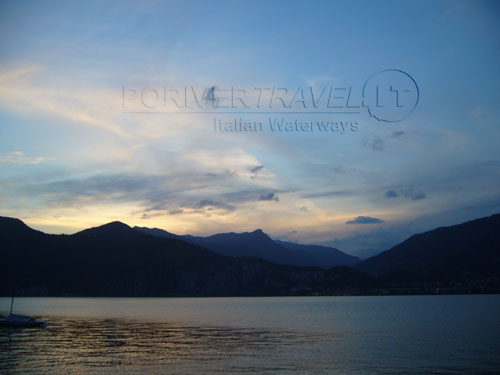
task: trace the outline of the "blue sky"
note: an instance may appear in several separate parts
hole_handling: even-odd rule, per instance
[[[250,231],[260,227],[276,239],[334,245],[348,252],[369,248],[386,249],[414,233],[500,212],[499,83],[500,7],[496,1],[352,1],[199,2],[163,1],[126,2],[2,1],[0,5],[0,215],[19,217],[35,228],[54,233],[69,233],[117,219],[132,225],[158,227],[177,233],[207,234],[230,231]],[[378,122],[366,113],[338,115],[306,114],[237,114],[246,121],[268,122],[270,117],[287,120],[357,121],[357,132],[323,134],[302,132],[215,132],[213,119],[232,120],[232,114],[186,113],[125,113],[122,103],[123,88],[139,90],[146,88],[177,88],[186,86],[251,89],[257,87],[315,88],[348,86],[359,91],[370,74],[387,69],[398,69],[412,75],[420,90],[419,104],[407,119],[397,122]]]

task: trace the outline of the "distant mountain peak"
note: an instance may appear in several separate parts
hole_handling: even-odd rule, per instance
[[[142,233],[159,237],[180,239],[182,237],[177,235],[159,228],[151,228],[135,226],[134,225],[133,229]]]
[[[108,223],[101,226],[101,227],[118,228],[127,229],[131,229],[131,227],[124,223],[119,221],[115,221]]]
[[[290,244],[279,241],[275,241],[260,228],[250,232],[244,232],[238,233],[232,232],[215,234],[207,237],[199,237],[187,235],[178,236],[157,228],[145,228],[135,227],[135,229],[147,234],[160,237],[174,238],[186,241],[206,248],[216,253],[233,257],[249,257],[260,258],[280,264],[286,264],[302,266],[317,266],[325,268],[329,268],[339,265],[352,265],[359,262],[360,259],[341,252],[340,250],[334,248],[308,245]]]
[[[134,230],[145,231],[152,231],[165,233],[170,235],[174,235],[176,234],[167,231],[163,229],[157,228],[156,227],[152,228],[144,227],[134,226],[133,228]]]
[[[6,217],[0,216],[0,223],[4,224],[5,225],[14,225],[22,227],[27,227],[27,225],[21,220],[16,218]]]
[[[42,233],[31,228],[27,225],[21,220],[16,218],[4,217],[0,217],[0,228],[3,232],[7,233],[21,235],[19,236],[25,235],[28,233]]]
[[[251,232],[247,232],[239,234],[235,234],[238,236],[242,235],[247,236],[254,239],[261,241],[270,241],[274,242],[271,237],[267,234],[261,229],[258,229]]]
[[[460,224],[442,227],[414,235],[388,250],[357,264],[354,268],[360,271],[377,276],[400,272],[408,274],[412,273],[422,275],[418,277],[436,277],[466,275],[470,278],[475,274],[491,276],[500,274],[500,213],[490,216],[468,221]]]
[[[97,227],[95,227],[76,233],[76,235],[85,234],[113,235],[114,236],[118,235],[131,234],[139,233],[126,224],[119,221],[114,221]]]
[[[262,235],[266,235],[263,231],[262,229],[257,229],[252,232],[250,233],[253,234]]]
[[[124,223],[119,221],[114,221],[109,223],[96,227],[89,229],[92,230],[102,230],[114,232],[122,232],[134,230],[131,227]]]

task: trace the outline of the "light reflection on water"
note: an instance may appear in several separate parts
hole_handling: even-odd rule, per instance
[[[471,296],[322,297],[252,298],[16,298],[15,312],[34,316],[49,323],[47,328],[10,329],[0,326],[0,375],[37,374],[43,375],[62,374],[94,375],[119,374],[157,375],[162,374],[257,374],[380,375],[403,374],[419,375],[438,374],[500,374],[500,295],[477,295]],[[10,298],[0,298],[0,314],[8,313]]]
[[[72,319],[49,317],[47,328],[0,328],[0,373],[13,374],[54,374],[56,369],[69,374],[138,373],[150,374],[163,373],[167,374],[185,373],[189,369],[197,373],[203,369],[203,373],[274,372],[296,371],[305,365],[297,363],[280,364],[277,360],[272,367],[258,359],[266,355],[287,351],[286,347],[305,347],[309,344],[316,345],[328,339],[326,335],[299,332],[246,328],[178,326],[164,323],[145,323],[134,321],[103,319]]]

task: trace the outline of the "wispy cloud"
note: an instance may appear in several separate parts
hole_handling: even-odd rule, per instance
[[[391,136],[391,137],[396,138],[402,137],[405,133],[404,131],[396,131],[392,133]]]
[[[399,195],[399,193],[394,190],[388,190],[385,194],[386,197],[389,198],[397,198]]]
[[[422,191],[418,191],[411,188],[407,189],[401,189],[400,191],[401,195],[412,200],[421,200],[426,198],[428,196]]]
[[[50,157],[44,157],[40,156],[34,157],[26,156],[23,152],[19,151],[15,151],[5,155],[0,155],[0,164],[24,165],[34,165],[39,164],[46,161],[55,160]]]
[[[355,219],[347,221],[346,224],[377,224],[382,223],[385,221],[384,220],[377,218],[366,216],[359,216],[355,218]]]
[[[131,136],[117,118],[119,106],[119,94],[108,89],[87,89],[75,87],[53,87],[48,84],[43,85],[35,83],[34,74],[45,70],[38,70],[29,72],[29,79],[26,79],[28,73],[21,75],[10,72],[3,72],[2,76],[10,78],[0,81],[0,98],[3,106],[17,111],[50,115],[77,124],[101,128],[115,135],[127,138]]]
[[[175,209],[168,212],[170,213],[168,214],[173,215],[181,214],[185,211],[182,209]]]
[[[354,190],[349,190],[345,189],[347,190],[337,190],[327,191],[315,193],[304,194],[303,197],[306,198],[318,198],[322,197],[343,196],[347,196],[355,194]]]
[[[20,65],[10,69],[6,69],[0,73],[0,81],[3,85],[9,82],[9,81],[16,80],[24,78],[27,78],[32,75],[44,69],[43,67],[34,65]]]
[[[370,140],[366,140],[363,142],[364,146],[365,146],[373,150],[374,151],[383,151],[385,146],[385,143],[383,139],[379,137],[377,137],[375,138]]]
[[[250,168],[250,170],[252,173],[256,173],[265,167],[263,165],[259,165],[261,166],[258,166]]]
[[[231,211],[236,209],[236,207],[227,203],[210,199],[204,199],[192,205],[193,208],[200,209],[207,208],[208,210],[212,210],[217,208],[220,209]]]
[[[274,192],[270,192],[265,194],[260,195],[259,200],[262,201],[279,201],[279,199],[278,195]]]
[[[406,188],[402,189],[397,190],[399,191],[394,190],[390,190],[386,191],[385,196],[385,197],[390,198],[394,198],[403,197],[414,201],[418,200],[422,200],[427,198],[427,194],[424,192],[420,190],[415,190],[412,188]]]

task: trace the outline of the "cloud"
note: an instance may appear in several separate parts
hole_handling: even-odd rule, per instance
[[[70,177],[58,180],[41,181],[20,183],[16,188],[18,195],[34,197],[38,200],[43,202],[51,207],[63,207],[79,205],[91,206],[97,204],[108,203],[130,205],[138,205],[143,208],[141,212],[147,212],[154,216],[154,211],[166,211],[182,207],[182,201],[193,200],[193,194],[205,186],[204,181],[199,174],[191,173],[174,173],[161,175],[145,174],[102,174],[83,177]]]
[[[305,198],[316,198],[320,197],[337,196],[345,196],[352,195],[355,193],[351,190],[337,190],[333,191],[329,191],[316,193],[312,193],[304,195],[302,196]]]
[[[9,70],[7,70],[0,72],[0,82],[6,83],[6,82],[10,80],[14,80],[28,76],[29,76],[33,73],[43,70],[43,67],[39,66],[35,66],[31,65],[33,66],[23,66],[19,67]]]
[[[31,157],[25,156],[23,152],[18,151],[14,151],[9,154],[5,155],[0,155],[0,164],[26,165],[34,165],[39,164],[46,161],[53,160],[53,158],[41,157],[42,156],[35,157]]]
[[[262,201],[269,201],[273,200],[275,201],[279,201],[279,199],[278,195],[274,192],[270,192],[265,194],[260,195],[259,200]]]
[[[377,137],[377,138],[374,139],[370,141],[364,141],[363,144],[367,147],[375,151],[383,151],[384,149],[385,143],[383,139]]]
[[[416,200],[421,200],[426,198],[426,194],[424,192],[420,191],[416,191],[411,188],[407,188],[409,189],[401,189],[400,192],[401,195],[407,198],[415,201]]]
[[[262,165],[260,165],[252,168],[250,168],[250,170],[252,173],[256,173],[265,167]]]
[[[249,168],[249,169],[252,174],[251,179],[256,179],[258,176],[259,171],[260,171],[265,167],[262,165],[260,165],[255,167]]]
[[[43,87],[37,86],[30,81],[24,81],[17,77],[13,80],[3,81],[0,87],[0,98],[4,106],[22,113],[32,112],[37,115],[46,114],[57,117],[62,120],[103,129],[117,136],[130,139],[132,135],[127,131],[117,115],[116,93],[111,90],[91,90],[72,87],[60,88],[47,86]],[[10,72],[2,73],[8,76]]]
[[[198,202],[191,207],[198,209],[203,209],[207,208],[209,210],[217,208],[226,210],[231,211],[236,209],[236,207],[232,205],[222,202],[216,201],[209,199],[205,199]]]
[[[459,224],[472,219],[494,214],[500,212],[500,199],[485,201],[472,207],[465,206],[447,211],[435,212],[395,221],[382,226],[356,226],[356,230],[346,235],[337,235],[333,240],[322,243],[328,246],[332,246],[351,253],[354,251],[364,249],[374,249],[387,250],[407,239],[412,235],[434,229],[441,226],[446,226]]]
[[[377,218],[365,216],[359,216],[354,219],[346,222],[346,224],[375,224],[382,223],[385,221],[384,220]]]
[[[236,176],[239,174],[235,171],[232,171],[228,169],[222,173],[205,173],[206,178],[207,177],[214,178],[224,179],[228,177]]]
[[[163,214],[161,213],[152,213],[154,214],[147,213],[143,213],[141,217],[141,219],[150,219],[156,217],[163,216]]]
[[[391,137],[396,138],[403,136],[406,133],[403,131],[396,131],[392,133]]]
[[[178,136],[183,134],[182,127],[165,126],[165,121],[160,118],[155,118],[148,116],[140,116],[126,113],[123,101],[123,93],[115,88],[103,87],[102,82],[94,82],[90,77],[95,79],[93,75],[89,73],[89,81],[83,84],[70,74],[56,71],[51,66],[44,68],[14,70],[0,69],[0,100],[2,107],[25,115],[36,116],[36,118],[49,116],[53,125],[60,123],[67,127],[71,126],[75,129],[89,127],[103,131],[103,135],[118,138],[123,142],[141,142],[148,139],[155,139],[167,136]],[[189,123],[190,127],[201,126],[200,122],[189,120],[181,115],[172,114],[169,118],[172,122],[181,123]],[[56,74],[57,80],[53,79]]]
[[[276,192],[277,191],[271,192],[267,189],[257,187],[253,188],[249,188],[244,190],[227,192],[228,193],[219,194],[220,199],[224,201],[229,203],[238,204],[248,202],[253,202],[261,200],[272,200],[271,195],[271,194],[275,194],[275,197],[279,197]],[[271,199],[260,199],[262,198],[271,198]]]
[[[130,161],[127,158],[127,168],[122,168],[122,164],[109,164],[112,168],[106,174],[107,165],[97,174],[88,171],[53,169],[50,174],[19,176],[10,179],[16,183],[16,188],[5,184],[9,176],[2,176],[0,192],[13,197],[11,201],[29,201],[35,206],[40,208],[63,209],[67,207],[78,208],[88,208],[100,205],[115,205],[117,211],[128,209],[135,216],[141,216],[144,212],[151,217],[158,214],[165,215],[179,214],[180,208],[186,214],[217,208],[222,210],[231,211],[262,199],[278,201],[278,187],[273,174],[259,168],[259,179],[253,180],[249,171],[261,166],[257,159],[240,149],[200,150],[186,154],[171,150],[168,154],[153,148],[144,155],[144,150],[131,149]],[[0,163],[19,164],[35,164],[51,159],[42,157],[29,157],[17,151],[8,155],[0,156]],[[96,166],[101,162],[97,159]],[[139,159],[138,164],[133,159]]]
[[[399,195],[396,191],[392,190],[388,190],[385,194],[386,197],[389,198],[395,198],[399,196]]]
[[[146,192],[157,192],[162,191],[160,187],[165,185],[163,184],[165,176],[118,174],[109,174],[107,175],[95,175],[84,178],[69,178],[57,181],[26,186],[29,191],[44,194],[44,193],[53,195],[62,194],[66,194],[70,196],[83,196],[100,198],[96,196],[113,196],[115,199],[123,194],[137,198]],[[156,190],[150,186],[157,186]]]
[[[421,191],[418,191],[411,188],[404,188],[406,189],[401,189],[398,191],[392,190],[388,190],[385,194],[386,198],[391,198],[404,197],[414,201],[426,199],[427,196],[425,192]]]
[[[170,213],[168,214],[173,215],[181,214],[185,211],[182,209],[175,209],[168,212]]]
[[[338,173],[339,174],[345,174],[347,172],[346,168],[340,165],[333,167],[334,172]]]

